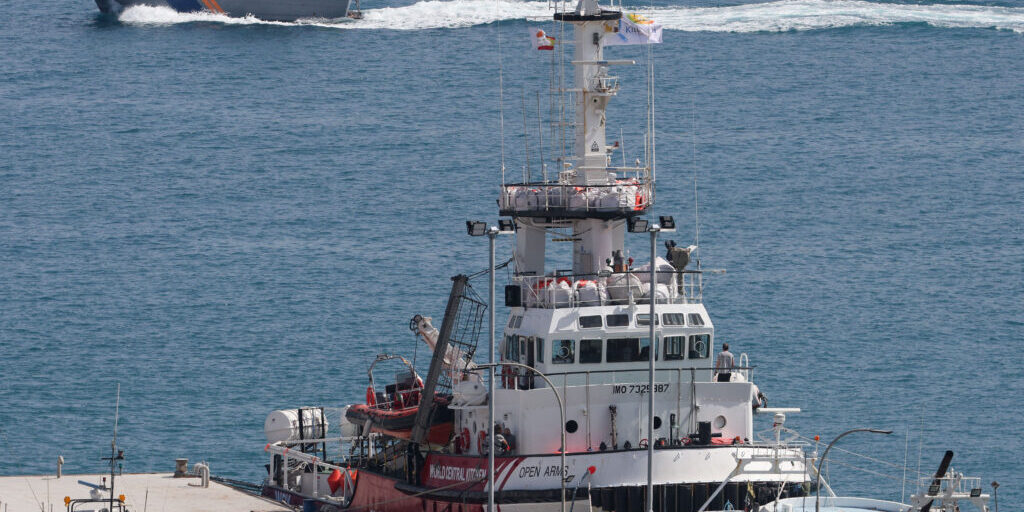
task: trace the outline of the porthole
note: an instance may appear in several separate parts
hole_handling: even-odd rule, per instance
[[[655,429],[657,429],[661,427],[662,423],[661,417],[655,416],[653,420],[653,425]]]
[[[725,427],[727,423],[727,421],[725,417],[721,415],[719,415],[714,419],[714,423],[713,424],[716,429],[721,429]]]
[[[572,434],[570,433],[575,433],[578,429],[578,423],[574,420],[570,420],[566,422],[565,427],[566,432]]]

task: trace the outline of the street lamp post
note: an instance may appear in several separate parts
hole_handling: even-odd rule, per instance
[[[827,447],[818,463],[817,472],[818,485],[816,487],[815,512],[820,512],[820,504],[821,470],[822,465],[826,458],[831,447],[835,444],[842,438],[849,434],[857,432],[866,432],[882,434],[892,434],[892,430],[886,430],[867,428],[856,428],[844,432],[831,441]]]
[[[488,268],[489,282],[488,304],[489,314],[489,329],[488,414],[489,421],[488,430],[491,447],[488,451],[488,512],[495,512],[494,477],[495,457],[493,448],[495,436],[495,382],[494,369],[496,352],[495,347],[495,242],[498,234],[515,232],[513,221],[506,219],[500,219],[499,227],[489,226],[483,221],[466,221],[467,233],[471,236],[479,236],[486,235],[489,240],[489,264]]]
[[[489,280],[489,362],[491,366],[488,373],[488,393],[489,441],[491,445],[488,451],[488,473],[489,477],[488,494],[488,512],[495,512],[495,504],[494,476],[495,460],[494,448],[495,430],[495,401],[494,397],[495,389],[494,368],[495,356],[495,239],[499,232],[498,228],[492,226],[487,229],[487,235],[489,239],[489,264],[488,268]]]
[[[655,335],[656,331],[655,327],[657,319],[655,312],[657,284],[656,246],[658,233],[661,229],[658,224],[654,224],[649,227],[651,252],[650,262],[649,301],[649,374],[648,397],[648,427],[647,466],[647,487],[646,491],[648,511],[653,512],[653,498],[654,494],[653,473],[654,439],[654,407],[655,365],[657,346]]]
[[[541,377],[552,391],[556,399],[560,416],[560,453],[561,473],[559,477],[561,481],[561,511],[565,512],[565,490],[566,492],[565,477],[566,468],[565,463],[566,452],[565,431],[565,409],[563,400],[557,389],[545,374],[530,366],[521,363],[506,361],[499,363],[492,363],[485,365],[480,365],[480,367],[488,367],[493,373],[493,368],[497,366],[512,366],[519,367],[536,374]],[[490,452],[493,453],[493,440]],[[493,479],[493,475],[488,478]],[[489,481],[493,484],[493,480]]]

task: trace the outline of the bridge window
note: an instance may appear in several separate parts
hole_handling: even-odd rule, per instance
[[[695,326],[701,326],[705,325],[702,315],[698,313],[690,313],[689,316],[689,321],[690,325]]]
[[[616,339],[608,339],[607,362],[627,362],[648,361],[649,357],[650,343],[649,338],[620,338]]]
[[[523,319],[523,316],[521,315],[517,316],[516,317],[515,324],[515,328],[517,328],[521,327]]]
[[[544,356],[543,358],[544,350],[544,338],[536,338],[536,346],[537,362],[542,363],[544,362]]]
[[[663,316],[663,321],[665,325],[685,326],[685,315],[682,313],[664,313]]]
[[[705,359],[709,357],[710,351],[710,334],[702,334],[700,335],[693,335],[689,337],[689,341],[690,345],[689,350],[689,359]]]
[[[636,321],[638,326],[650,326],[650,319],[649,321],[650,315],[648,314],[636,314]],[[657,316],[655,316],[655,325],[659,325],[659,322]]]
[[[570,364],[574,362],[575,358],[575,340],[554,340],[552,343],[552,364]]]
[[[607,315],[606,317],[607,327],[625,327],[629,326],[629,314],[616,314],[614,315]]]
[[[602,363],[602,357],[603,341],[599,339],[585,339],[580,341],[580,363]]]
[[[686,343],[686,336],[668,336],[663,338],[665,346],[665,360],[679,360],[684,359],[684,354]]]
[[[579,319],[581,329],[582,328],[597,328],[602,327],[602,317],[598,315],[592,316],[581,316]]]
[[[504,345],[502,355],[505,360],[512,360],[512,353],[514,342],[513,340],[517,338],[516,336],[512,335],[510,336],[505,336]]]

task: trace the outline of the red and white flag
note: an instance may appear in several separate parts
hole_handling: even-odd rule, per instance
[[[540,50],[554,50],[555,38],[547,35],[542,29],[536,29],[531,31],[533,36],[535,49]]]

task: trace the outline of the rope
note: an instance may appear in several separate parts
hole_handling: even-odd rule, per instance
[[[902,470],[906,469],[906,467],[902,465],[879,459],[841,448],[837,446],[833,446],[832,449],[838,451],[846,453],[854,456],[863,458],[878,464],[889,466]],[[797,437],[809,441],[813,442],[815,439],[797,434]]]
[[[486,275],[489,271],[489,269],[484,269],[476,272],[467,276],[468,279],[472,279],[478,277],[482,275]],[[495,265],[494,270],[498,270],[506,267],[512,262],[514,258],[510,257],[510,258],[501,264]]]
[[[829,460],[829,464],[834,463],[838,465],[857,470],[874,475],[892,480],[904,482],[906,481],[906,479],[894,476],[889,475],[865,468],[854,465],[849,463],[845,463],[837,460]]]

